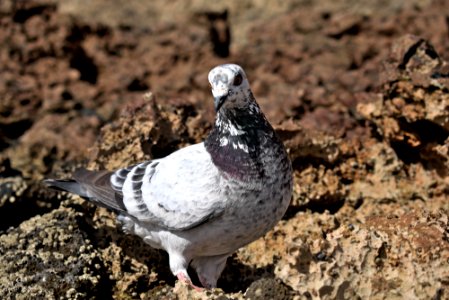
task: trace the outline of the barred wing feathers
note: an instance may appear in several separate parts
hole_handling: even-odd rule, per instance
[[[221,200],[218,179],[218,172],[211,160],[210,156],[204,147],[203,142],[179,150],[164,158],[145,162],[126,168],[120,169],[114,172],[80,170],[75,172],[74,178],[87,192],[87,197],[105,206],[122,212],[143,222],[147,222],[161,228],[172,230],[186,230],[200,225],[222,214],[224,210],[224,199]]]

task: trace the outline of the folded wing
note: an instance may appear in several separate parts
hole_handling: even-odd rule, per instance
[[[149,161],[112,172],[103,171],[99,172],[83,170],[75,171],[74,178],[86,192],[87,196],[100,204],[127,214],[141,221],[153,224],[158,227],[173,230],[186,230],[200,225],[221,215],[224,210],[224,203],[220,196],[219,175],[202,143],[183,148],[162,159]]]

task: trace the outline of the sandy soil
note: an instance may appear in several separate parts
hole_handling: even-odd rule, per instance
[[[0,209],[0,294],[5,299],[160,299],[242,299],[449,299],[449,69],[448,65],[449,7],[444,1],[285,1],[278,6],[262,0],[219,1],[212,6],[209,1],[106,1],[33,0],[0,2]],[[230,258],[216,290],[198,292],[176,281],[168,267],[167,254],[147,247],[139,238],[124,234],[116,224],[114,214],[75,197],[47,190],[40,181],[46,177],[68,177],[77,166],[112,169],[147,159],[162,157],[183,146],[201,141],[207,134],[215,117],[206,76],[211,67],[224,62],[237,62],[245,68],[258,102],[286,145],[294,166],[295,184],[291,206],[282,221],[264,237],[243,248]]]

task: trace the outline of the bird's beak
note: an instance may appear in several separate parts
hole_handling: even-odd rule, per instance
[[[221,96],[214,97],[214,104],[216,112],[218,112],[221,107],[225,101],[228,95],[226,93],[225,95],[221,95]]]
[[[224,86],[223,85],[219,85],[214,88],[212,88],[212,92],[214,99],[214,105],[217,113],[222,106],[227,98],[229,94],[229,90]]]

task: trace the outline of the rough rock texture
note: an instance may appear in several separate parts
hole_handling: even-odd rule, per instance
[[[394,46],[384,74],[385,82],[382,88],[384,93],[364,95],[373,99],[367,103],[360,103],[357,110],[367,119],[375,123],[376,129],[398,154],[404,162],[421,162],[427,169],[433,169],[442,176],[448,176],[448,165],[447,146],[449,134],[449,96],[447,92],[449,85],[449,66],[439,56],[431,45],[425,40],[412,36],[405,36]]]
[[[3,299],[25,299],[34,298],[57,299],[62,298],[79,299],[94,298],[103,299],[111,296],[109,275],[99,251],[88,235],[89,227],[84,214],[72,208],[66,208],[62,207],[42,216],[35,217],[22,223],[19,227],[13,229],[0,237],[0,287]]]
[[[116,122],[106,125],[101,129],[98,141],[91,150],[90,156],[91,160],[90,168],[109,169],[114,169],[148,159],[164,157],[177,149],[190,143],[200,142],[206,131],[210,126],[194,109],[191,105],[185,103],[181,104],[171,100],[170,105],[164,104],[164,106],[158,105],[152,93],[144,94],[142,101],[137,101],[132,105],[128,105]],[[193,127],[199,130],[193,131]]]
[[[287,253],[277,264],[275,272],[285,283],[302,294],[313,299],[344,299],[353,298],[410,299],[414,298],[441,299],[449,297],[447,286],[449,271],[446,264],[442,262],[449,258],[449,245],[447,241],[448,229],[448,218],[445,212],[430,214],[426,212],[415,212],[399,216],[371,216],[364,225],[342,224],[335,230],[323,236],[295,236],[294,223],[301,223],[294,219],[290,220],[285,229],[288,233],[285,240]],[[298,214],[298,218],[304,217]]]
[[[377,2],[373,1],[286,1],[275,7],[270,1],[218,1],[214,7],[204,0],[135,2],[117,0],[105,1],[36,0],[28,1],[0,1],[0,197],[0,294],[3,298],[136,299],[269,299],[350,299],[354,298],[393,299],[449,299],[448,249],[449,176],[448,19],[443,13],[449,8],[446,2],[425,0]],[[210,129],[214,115],[212,101],[206,77],[211,66],[230,61],[244,66],[258,101],[286,145],[293,163],[295,180],[294,198],[284,219],[264,237],[243,248],[230,257],[217,289],[199,292],[175,280],[168,267],[167,255],[144,244],[139,238],[122,234],[113,213],[77,198],[45,189],[40,182],[43,177],[68,177],[77,166],[112,169],[143,160],[162,157],[183,146],[202,141]]]

